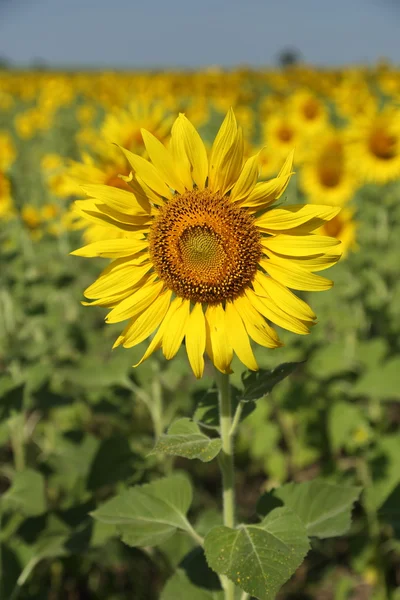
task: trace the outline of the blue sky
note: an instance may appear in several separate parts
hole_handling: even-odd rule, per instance
[[[228,67],[245,64],[255,66],[276,64],[277,55],[283,48],[296,47],[307,62],[320,65],[339,65],[347,63],[373,63],[384,56],[395,63],[400,64],[400,11],[393,0],[111,0],[0,0],[0,57],[5,57],[18,65],[25,65],[38,58],[56,66],[123,67],[132,68],[171,67],[198,67],[212,65]]]

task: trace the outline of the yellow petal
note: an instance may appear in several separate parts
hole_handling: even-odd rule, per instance
[[[121,149],[135,173],[141,180],[159,195],[168,199],[172,198],[172,192],[163,180],[163,179],[154,165],[142,157],[131,152],[121,147]]]
[[[329,289],[333,286],[333,282],[321,276],[315,275],[296,265],[288,261],[278,262],[278,260],[275,256],[274,259],[265,260],[261,259],[260,264],[267,272],[272,277],[284,285],[295,290],[310,291],[321,291]]]
[[[97,200],[122,213],[139,216],[145,216],[150,214],[151,208],[149,203],[147,201],[147,206],[142,203],[139,203],[133,192],[131,192],[110,186],[104,185],[87,184],[82,186],[82,190],[89,196]]]
[[[326,254],[309,257],[286,257],[283,255],[278,255],[270,251],[268,254],[269,258],[275,262],[279,259],[284,262],[290,269],[290,265],[296,265],[310,272],[320,271],[329,268],[338,262],[341,257],[341,254],[333,254],[328,251]]]
[[[162,347],[163,336],[168,322],[174,313],[179,307],[181,303],[181,298],[176,297],[170,304],[167,312],[158,329],[149,345],[144,354],[138,363],[134,365],[134,368],[138,366],[148,358],[151,354],[157,350]]]
[[[280,208],[272,209],[268,211],[260,217],[256,219],[256,225],[261,229],[268,232],[281,231],[293,229],[307,223],[315,230],[326,222],[330,220],[340,212],[340,207],[332,207],[321,205],[308,205],[300,204]]]
[[[206,341],[206,330],[205,319],[201,303],[196,303],[190,315],[187,323],[185,340],[187,353],[190,364],[196,378],[201,378],[204,371],[204,356]]]
[[[262,244],[265,248],[270,249],[279,254],[282,254],[290,256],[305,256],[316,255],[324,253],[326,249],[339,245],[339,241],[332,237],[312,234],[301,236],[282,234],[272,237],[263,237],[261,241]]]
[[[222,194],[234,184],[239,176],[243,160],[243,144],[242,135],[237,126],[235,117],[232,109],[230,109],[227,114],[217,134],[211,150],[209,165],[209,172],[208,187],[214,192],[220,191]]]
[[[270,348],[275,348],[282,345],[277,334],[266,322],[263,316],[259,314],[257,310],[251,304],[246,296],[242,296],[235,299],[233,303],[235,307],[242,319],[248,334],[256,343],[262,346]]]
[[[135,319],[129,327],[125,335],[123,342],[123,346],[126,348],[132,347],[140,343],[150,336],[159,325],[164,318],[168,310],[172,293],[169,289],[158,296],[152,305],[151,305]]]
[[[272,203],[282,195],[286,189],[292,174],[294,151],[292,151],[287,158],[281,170],[276,178],[266,182],[261,182],[256,185],[248,197],[241,204],[244,206],[260,209]]]
[[[181,113],[174,123],[171,134],[172,138],[171,143],[174,150],[174,154],[181,160],[183,160],[186,170],[188,164],[191,171],[191,177],[199,189],[204,189],[208,172],[208,164],[207,153],[203,141],[195,128],[185,116]],[[183,159],[183,155],[187,157],[187,162]],[[191,189],[192,185],[187,189]],[[185,181],[187,181],[187,175]]]
[[[163,336],[162,347],[164,355],[167,360],[172,359],[178,351],[182,343],[187,323],[189,317],[190,301],[186,299],[181,302],[181,303],[177,310],[173,314],[169,320]]]
[[[105,204],[100,205],[100,208],[93,203],[95,202],[81,201],[75,201],[74,206],[76,212],[90,222],[103,227],[106,226],[111,226],[119,230],[130,232],[135,231],[148,232],[149,226],[145,224],[138,224],[142,222],[135,221],[132,223],[127,223],[122,220],[117,220],[104,212],[107,208]]]
[[[259,173],[259,153],[254,156],[249,158],[245,163],[239,177],[230,194],[230,199],[235,202],[240,201],[248,197],[255,185],[257,181]]]
[[[228,339],[234,351],[243,364],[248,368],[255,371],[258,370],[258,366],[252,350],[248,335],[242,320],[238,312],[232,302],[227,302],[225,309]]]
[[[163,282],[159,281],[154,282],[154,276],[148,279],[147,283],[123,300],[107,315],[106,320],[107,323],[115,323],[132,318],[140,313],[147,308],[150,304],[156,300],[161,293],[164,287]]]
[[[230,366],[233,356],[233,351],[227,337],[225,321],[225,311],[219,303],[218,305],[209,305],[205,313],[206,325],[206,333],[208,340],[208,352],[213,363],[217,369],[223,373],[228,374],[232,372]]]
[[[272,301],[265,297],[258,296],[250,289],[246,290],[246,295],[253,306],[256,310],[270,321],[283,328],[301,335],[305,335],[309,333],[308,327],[300,320],[287,314],[276,305]]]
[[[316,315],[308,305],[289,290],[282,284],[257,270],[253,283],[254,286],[258,295],[263,295],[260,289],[255,287],[257,283],[262,287],[275,304],[281,307],[287,313],[300,319],[307,321],[313,321],[316,319]]]
[[[127,257],[148,248],[148,242],[145,240],[130,238],[116,238],[118,239],[104,240],[92,243],[82,247],[70,253],[72,255],[84,257],[95,257],[116,258]]]
[[[95,299],[116,294],[123,291],[132,286],[144,276],[152,267],[152,263],[149,261],[141,266],[137,259],[117,259],[102,272],[98,279],[85,290],[84,294],[87,299]]]
[[[165,146],[154,136],[149,132],[143,129],[141,131],[144,143],[150,159],[157,170],[159,174],[169,187],[181,193],[184,193],[185,187],[180,179],[178,175],[171,155]]]

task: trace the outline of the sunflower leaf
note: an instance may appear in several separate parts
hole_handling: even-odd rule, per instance
[[[113,498],[91,513],[94,518],[102,522],[115,525],[117,532],[122,536],[122,541],[131,546],[154,546],[171,536],[178,529],[187,531],[191,529],[185,516],[192,502],[192,486],[185,475],[178,473],[165,478],[157,480],[145,485],[132,487]]]
[[[301,483],[289,483],[284,485],[270,494],[265,494],[258,500],[257,511],[260,515],[265,515],[275,503],[283,502],[284,506],[290,508],[301,520],[306,528],[308,536],[322,539],[341,535],[347,532],[350,526],[353,505],[360,495],[361,488],[354,486],[337,485],[318,479]]]
[[[242,525],[236,529],[231,529],[225,526],[213,528],[207,535],[205,539],[205,552],[208,563],[211,568],[221,575],[225,575],[239,587],[251,595],[262,600],[270,600],[274,599],[281,586],[287,581],[301,564],[309,549],[309,543],[305,528],[301,521],[294,512],[287,508],[277,508],[271,512],[258,525]]]
[[[248,402],[260,399],[261,398],[271,392],[275,385],[290,375],[302,362],[290,362],[288,363],[284,363],[271,370],[260,369],[259,371],[253,372],[245,372],[242,376],[242,382],[244,389],[241,393],[241,400]]]
[[[221,448],[222,443],[220,437],[212,439],[202,433],[198,425],[189,418],[183,418],[174,422],[169,429],[167,434],[161,436],[154,447],[153,452],[162,452],[171,455],[179,456],[190,459],[198,458],[203,462],[208,462],[217,456]]]

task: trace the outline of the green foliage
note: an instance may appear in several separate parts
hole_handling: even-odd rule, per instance
[[[221,448],[221,442],[220,438],[212,439],[202,433],[200,429],[196,423],[187,418],[183,418],[174,422],[168,430],[168,434],[160,436],[153,451],[158,451],[167,454],[179,456],[191,459],[197,458],[204,462],[208,462],[217,456]]]
[[[192,502],[192,488],[187,478],[179,474],[175,474],[145,485],[133,487],[113,498],[92,513],[93,517],[104,523],[114,525],[117,533],[121,535],[123,541],[131,546],[141,546],[156,545],[168,538],[178,529],[191,532],[191,528],[185,516]]]
[[[267,514],[271,501],[276,498],[282,501],[284,505],[292,510],[299,517],[306,528],[308,537],[327,538],[342,535],[348,531],[351,521],[351,511],[354,503],[358,498],[362,489],[358,487],[333,484],[317,479],[299,484],[289,483],[274,491],[272,500],[267,493],[259,501],[257,508],[258,513],[262,515]]]
[[[68,589],[71,597],[122,600],[129,596],[145,600],[223,600],[220,580],[199,551],[203,535],[210,566],[235,582],[238,600],[244,590],[270,598],[293,573],[307,551],[307,537],[314,538],[300,574],[285,585],[281,597],[397,598],[400,521],[399,420],[400,285],[397,266],[400,253],[400,189],[398,181],[384,186],[365,185],[352,200],[358,222],[358,248],[329,273],[336,286],[327,294],[304,295],[319,318],[309,337],[280,332],[286,346],[272,352],[263,348],[254,350],[261,372],[249,375],[238,362],[233,364],[232,387],[233,412],[238,416],[236,459],[238,516],[245,524],[231,530],[221,525],[218,461],[202,462],[220,452],[218,399],[210,368],[201,382],[193,380],[183,350],[168,364],[158,352],[136,370],[131,369],[144,352],[144,344],[130,350],[110,349],[121,328],[104,324],[103,308],[89,310],[81,306],[82,292],[104,265],[67,255],[81,244],[79,232],[64,231],[58,238],[46,234],[37,242],[18,221],[7,222],[0,232],[0,443],[1,561],[0,598],[26,600],[63,597]],[[76,109],[81,106],[81,98],[57,113],[53,128],[21,143],[15,136],[14,118],[25,107],[20,102],[0,116],[2,127],[10,131],[18,147],[18,160],[9,176],[17,213],[28,200],[38,206],[56,199],[44,184],[39,161],[50,152],[78,160]],[[248,79],[242,94],[253,96],[257,124],[264,94]],[[251,588],[236,579],[242,557],[249,556]],[[175,467],[190,471],[191,485],[183,476],[170,475]],[[296,188],[291,186],[282,201],[297,202]],[[264,521],[256,523],[255,504],[263,490],[269,490],[257,504]],[[220,552],[224,546],[232,548],[232,563]],[[211,141],[218,114],[204,135]],[[270,518],[281,514],[274,531]],[[342,534],[343,540],[329,539]]]
[[[281,587],[291,576],[303,560],[309,549],[309,544],[305,528],[299,518],[289,508],[278,508],[270,512],[258,525],[241,525],[235,530],[225,527],[218,527],[211,530],[205,538],[205,550],[208,563],[216,572],[225,575],[239,587],[257,598],[264,600],[273,599]]]

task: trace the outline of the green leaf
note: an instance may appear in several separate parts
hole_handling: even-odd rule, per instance
[[[28,516],[35,516],[41,514],[46,511],[45,486],[45,481],[43,475],[37,471],[28,468],[15,473],[11,486],[3,496],[3,502],[6,510],[9,509],[19,511]]]
[[[365,500],[368,510],[377,511],[382,505],[400,482],[399,456],[400,456],[400,436],[396,433],[380,439],[368,461],[368,467],[372,478],[373,484],[365,488]]]
[[[301,520],[306,528],[307,534],[311,537],[326,538],[338,536],[347,532],[351,523],[351,513],[353,505],[361,493],[361,487],[336,485],[316,479],[312,481],[301,483],[291,483],[284,485],[273,492],[273,496],[283,502],[285,506],[293,510]],[[260,498],[257,508],[259,514],[265,514],[265,510],[269,507],[271,502],[267,495]]]
[[[400,539],[400,484],[398,484],[387,498],[383,504],[380,508],[378,512],[379,518],[388,523],[392,526],[396,536]]]
[[[191,504],[192,498],[192,488],[187,478],[181,474],[175,474],[168,477],[140,486],[130,488],[107,502],[91,514],[94,518],[106,523],[115,525],[117,532],[121,535],[124,542],[131,546],[150,546],[158,544],[169,537],[178,529],[189,531],[190,526],[186,518],[186,514]]]
[[[309,549],[309,543],[305,528],[299,518],[289,508],[276,508],[265,517],[262,522],[257,525],[242,525],[235,529],[231,529],[227,527],[217,527],[211,530],[205,539],[205,552],[209,566],[221,575],[225,575],[239,587],[248,593],[262,600],[273,600],[282,586],[292,575],[301,564]]]
[[[346,445],[349,440],[349,438],[358,425],[363,424],[364,422],[360,408],[354,404],[347,402],[335,402],[332,406],[329,412],[328,421],[328,432],[331,446],[333,452],[336,452]]]
[[[375,369],[371,369],[365,372],[354,385],[352,389],[352,395],[356,395],[376,398],[380,400],[400,400],[400,394],[399,374],[400,370],[400,358],[394,357],[382,365],[376,365]]]
[[[194,395],[194,401],[196,405],[196,409],[193,418],[194,421],[199,423],[207,428],[218,430],[219,428],[219,418],[218,395],[217,389],[213,388],[205,392],[204,390],[196,391]],[[240,401],[241,392],[233,386],[231,387],[232,413],[234,413]],[[240,418],[240,423],[255,410],[256,406],[255,402],[246,402],[242,411]]]
[[[153,452],[163,452],[167,454],[179,456],[191,459],[197,458],[204,462],[208,462],[217,456],[220,451],[222,443],[220,438],[212,439],[202,433],[198,425],[188,418],[182,418],[173,423],[169,429],[167,434],[161,436],[157,442]]]
[[[271,370],[260,369],[258,372],[245,372],[242,376],[242,381],[244,389],[241,393],[240,398],[245,401],[253,401],[261,398],[271,392],[275,385],[290,375],[297,367],[301,363],[293,362],[288,363],[284,363]]]
[[[191,582],[188,576],[183,569],[179,568],[167,582],[160,596],[160,600],[188,600],[189,597],[192,600],[224,600],[224,592],[204,589],[197,586]]]

